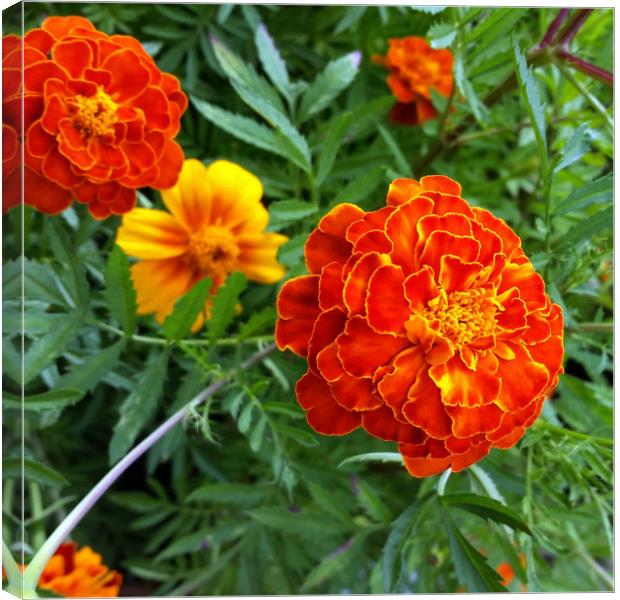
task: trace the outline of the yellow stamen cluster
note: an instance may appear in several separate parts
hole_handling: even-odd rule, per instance
[[[226,279],[227,275],[237,267],[237,260],[240,250],[232,233],[226,228],[221,226],[207,225],[191,236],[186,255],[189,262],[203,277],[209,275],[215,285],[219,285]]]
[[[439,332],[452,341],[457,348],[473,342],[479,338],[493,333],[495,326],[495,314],[499,305],[485,290],[474,289],[476,290],[456,291],[448,294],[442,289],[439,295],[429,301],[424,315],[430,323],[436,324]]]
[[[72,115],[73,122],[77,129],[79,129],[84,137],[88,138],[114,134],[113,125],[118,121],[117,112],[118,106],[100,87],[96,94],[89,97],[78,95],[73,98]]]

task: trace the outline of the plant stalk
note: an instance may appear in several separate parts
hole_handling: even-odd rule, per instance
[[[230,371],[221,379],[211,384],[182,408],[172,415],[117,463],[95,486],[65,518],[37,552],[24,572],[24,598],[36,597],[36,586],[45,566],[56,550],[93,506],[127,469],[139,458],[157,442],[185,418],[187,414],[212,396],[232,379],[235,371]],[[257,352],[251,356],[240,365],[242,370],[247,370],[264,359],[275,350],[275,345],[271,344],[264,349]]]

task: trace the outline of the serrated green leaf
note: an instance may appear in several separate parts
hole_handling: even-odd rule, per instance
[[[127,335],[131,335],[135,329],[136,321],[136,294],[130,274],[129,261],[119,246],[115,245],[108,258],[104,275],[106,286],[105,293],[111,316],[118,321]]]
[[[58,381],[56,385],[66,389],[77,389],[84,393],[91,391],[94,389],[100,380],[112,371],[120,356],[126,344],[126,340],[123,339],[108,347],[99,350],[95,353],[83,359],[80,363],[71,365],[66,373]]]
[[[265,25],[261,23],[256,30],[255,37],[255,42],[260,60],[263,68],[271,81],[284,97],[290,102],[294,99],[290,87],[290,81],[285,62],[283,61],[277,48]]]
[[[85,395],[82,391],[75,389],[55,389],[43,393],[25,396],[22,403],[22,397],[9,393],[5,389],[2,393],[4,408],[20,409],[22,408],[26,411],[40,411],[61,409],[75,404]]]
[[[361,58],[359,52],[353,52],[329,63],[310,85],[302,97],[298,117],[298,123],[303,123],[309,118],[326,108],[339,94],[351,84],[358,71]]]
[[[274,323],[277,317],[277,313],[274,307],[268,306],[257,312],[253,312],[247,322],[243,323],[239,328],[238,337],[239,341],[245,339],[258,331],[269,328],[271,330]]]
[[[146,368],[140,375],[135,387],[123,402],[120,408],[120,417],[115,427],[109,448],[109,455],[110,463],[114,464],[130,449],[139,433],[155,413],[158,400],[162,392],[167,370],[168,352],[153,352]]]
[[[267,423],[267,418],[263,414],[259,419],[252,430],[249,436],[249,443],[250,447],[253,452],[258,452],[262,444]]]
[[[296,512],[291,512],[282,507],[262,507],[247,511],[248,516],[254,520],[270,528],[303,538],[312,539],[322,538],[341,534],[349,528],[341,522],[318,512],[307,510]]]
[[[237,138],[247,143],[269,152],[285,157],[286,153],[279,143],[273,131],[264,125],[257,122],[249,118],[229,112],[209,103],[192,96],[191,101],[201,115],[218,127]]]
[[[525,59],[521,51],[516,37],[513,36],[512,44],[513,46],[513,58],[518,82],[522,98],[524,102],[530,119],[537,143],[539,158],[543,173],[547,172],[548,166],[546,133],[544,113],[537,85],[532,72],[527,66]]]
[[[365,453],[349,457],[339,463],[338,467],[341,468],[346,465],[361,462],[371,462],[394,463],[398,463],[403,464],[403,459],[401,454],[397,452],[373,452],[371,453]]]
[[[64,319],[53,324],[46,334],[32,342],[24,356],[24,368],[23,377],[25,385],[31,381],[40,374],[42,370],[54,362],[55,359],[63,353],[68,345],[76,335],[82,323],[82,316],[78,313],[74,313],[69,315]]]
[[[531,535],[531,531],[520,515],[508,507],[489,497],[468,493],[442,495],[442,501],[444,505],[457,507],[477,515],[506,525],[516,530],[519,530]]]
[[[333,576],[343,572],[355,558],[362,548],[364,541],[369,532],[361,531],[350,540],[325,557],[316,567],[311,570],[302,584],[300,590],[302,594],[322,584]]]
[[[247,278],[241,273],[232,273],[218,290],[212,301],[211,316],[207,322],[208,334],[210,340],[215,341],[223,335],[233,319],[236,312],[236,306],[240,295],[247,286]]]
[[[596,235],[608,229],[611,234],[613,224],[613,206],[608,206],[589,217],[582,220],[569,229],[567,233],[563,235],[556,249],[556,252],[563,252],[569,247],[579,245],[590,240]]]
[[[48,466],[41,463],[29,457],[23,458],[23,476],[26,481],[32,481],[38,484],[55,488],[60,488],[70,484],[62,474]],[[3,478],[21,478],[22,474],[22,458],[4,458],[2,464]]]
[[[384,592],[389,593],[393,592],[394,586],[394,582],[399,580],[399,573],[394,574],[394,569],[397,564],[397,559],[407,538],[412,535],[431,497],[432,496],[428,495],[418,499],[411,505],[405,509],[393,523],[383,549],[383,561],[382,559]]]
[[[577,161],[589,150],[589,132],[588,123],[582,123],[574,132],[570,139],[568,140],[558,156],[559,160],[553,170],[555,174]]]
[[[611,202],[613,197],[613,174],[609,173],[594,181],[587,183],[573,192],[566,198],[558,203],[556,208],[554,214],[558,216],[582,210],[593,204]]]
[[[244,506],[257,504],[264,500],[269,494],[272,488],[268,485],[261,485],[223,482],[221,483],[210,483],[202,485],[195,490],[188,496],[187,500],[191,502],[209,502],[219,504]]]
[[[437,49],[446,48],[450,46],[456,37],[457,33],[453,24],[438,22],[430,27],[426,35],[426,36],[432,48]]]
[[[370,517],[375,521],[381,523],[385,523],[391,521],[391,514],[389,509],[379,496],[375,489],[367,482],[361,479],[357,481],[358,489],[358,501]]]
[[[246,434],[249,429],[251,424],[252,416],[254,409],[254,405],[248,402],[241,412],[237,421],[237,425],[240,432]]]
[[[270,229],[276,230],[293,223],[301,220],[317,212],[318,207],[307,202],[293,199],[294,200],[284,200],[272,202],[269,206],[270,220]]]
[[[321,186],[330,173],[337,155],[338,151],[344,140],[344,136],[351,123],[352,116],[352,112],[344,112],[339,115],[329,124],[327,137],[321,146],[317,170],[316,185]]]
[[[448,537],[451,551],[450,557],[454,564],[458,582],[466,588],[467,592],[498,592],[507,591],[501,583],[501,576],[489,566],[485,557],[480,554],[463,535],[439,498],[438,504],[444,523]]]
[[[55,218],[50,218],[45,220],[46,227],[48,232],[51,247],[55,257],[67,269],[66,274],[67,290],[72,300],[75,307],[83,308],[88,305],[89,291],[89,287],[82,261],[73,247],[59,220]]]
[[[205,310],[205,303],[210,293],[212,285],[212,279],[207,276],[195,283],[191,289],[175,303],[172,313],[167,316],[163,324],[163,329],[165,337],[170,340],[179,340],[188,336],[191,332],[191,328],[201,312]]]
[[[480,99],[476,93],[471,83],[465,73],[464,64],[462,53],[458,52],[455,57],[455,64],[454,71],[455,81],[458,88],[464,96],[477,122],[483,125],[488,117],[489,110]]]
[[[24,257],[24,294],[26,298],[33,300],[37,299],[61,307],[66,307],[70,306],[67,297],[64,296],[59,287],[59,283],[56,275],[49,265],[42,264]],[[12,296],[10,289],[3,284],[3,294],[7,297]],[[16,264],[17,268],[21,270],[20,262],[16,261],[10,265]],[[21,282],[19,279],[22,275],[19,275],[18,281],[18,285],[21,286]],[[3,269],[3,276],[5,268],[8,271],[8,266]]]

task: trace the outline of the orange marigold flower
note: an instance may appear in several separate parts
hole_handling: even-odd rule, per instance
[[[68,207],[73,198],[88,205],[90,213],[97,219],[126,212],[134,206],[137,188],[148,186],[160,189],[170,188],[176,183],[183,161],[183,149],[173,140],[180,128],[180,118],[187,107],[187,99],[174,76],[162,72],[136,39],[125,35],[109,35],[97,30],[85,17],[47,17],[41,27],[28,31],[23,39],[13,35],[3,38],[3,180],[5,188],[19,182],[19,174],[15,172],[15,150],[23,142],[25,162],[24,180],[25,202],[46,213],[57,213]],[[19,203],[19,183],[4,204],[6,209]],[[24,130],[23,141],[21,135],[22,99]],[[24,64],[22,85],[21,68]]]
[[[544,400],[556,386],[563,360],[563,323],[561,309],[546,296],[544,282],[522,250],[520,239],[505,223],[484,209],[471,207],[461,196],[461,186],[445,176],[428,176],[419,181],[398,178],[389,187],[386,207],[367,213],[352,204],[340,204],[323,217],[304,245],[308,274],[285,282],[277,301],[276,345],[307,358],[309,371],[297,382],[296,394],[311,426],[319,433],[342,436],[361,426],[372,436],[397,443],[409,473],[418,477],[430,476],[449,468],[456,472],[483,458],[492,447],[507,448],[514,445],[538,416]]]
[[[277,250],[288,238],[280,234],[264,232],[269,220],[269,213],[261,202],[263,190],[260,180],[251,173],[234,163],[222,160],[215,161],[206,167],[196,159],[185,160],[177,185],[162,192],[163,202],[170,212],[143,208],[136,208],[124,215],[117,236],[117,242],[126,254],[142,259],[131,268],[140,314],[155,313],[157,321],[161,323],[171,311],[176,301],[194,286],[198,280],[210,275],[213,282],[213,293],[225,280],[230,272],[240,271],[253,281],[269,284],[279,281],[285,274],[285,268],[276,261]],[[194,331],[202,325],[204,317],[200,316],[194,325]]]
[[[68,597],[118,597],[123,578],[119,572],[109,570],[109,568],[102,564],[102,557],[86,545],[77,552],[77,545],[73,542],[62,543],[45,566],[38,583],[38,587],[52,592],[57,595]]]
[[[402,38],[393,38],[389,40],[389,48],[385,57],[374,57],[375,62],[383,65],[389,69],[390,73],[387,78],[387,83],[397,100],[390,114],[391,120],[406,125],[416,125],[437,117],[437,112],[431,102],[431,89],[446,97],[451,94],[453,85],[453,54],[447,49],[436,50],[430,47],[424,38],[413,36]]]

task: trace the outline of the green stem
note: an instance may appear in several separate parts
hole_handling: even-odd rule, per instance
[[[187,339],[176,341],[171,341],[163,338],[133,334],[129,339],[135,342],[151,345],[165,346],[170,345],[209,346],[234,346],[240,344],[246,343],[250,344],[262,342],[269,342],[273,340],[273,335],[252,336],[241,340],[234,337],[226,338],[222,338],[213,342],[203,339]],[[89,319],[89,322],[101,329],[122,337],[126,335],[124,331],[111,325],[107,324],[95,319]]]
[[[567,331],[571,332],[596,333],[613,333],[614,326],[614,322],[586,322],[577,324],[576,328],[574,329],[567,328]]]
[[[600,445],[613,448],[613,439],[590,435],[567,429],[550,423],[539,418],[533,426],[535,428],[542,429],[569,437],[581,440],[587,440]]]
[[[8,591],[11,593],[21,597],[21,595],[23,576],[17,564],[4,540],[2,542],[2,563],[7,575],[8,583]]]
[[[29,484],[31,513],[33,517],[38,517],[43,511],[43,503],[40,489],[37,483],[33,482]],[[45,541],[46,537],[43,519],[33,524],[32,546],[34,551],[41,547]]]
[[[555,58],[554,63],[560,71],[565,79],[575,87],[579,92],[603,118],[608,126],[613,130],[614,124],[606,109],[602,104],[570,71],[560,60],[559,58]]]

